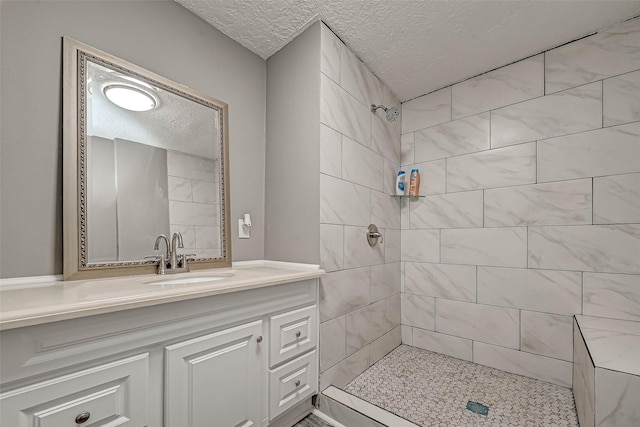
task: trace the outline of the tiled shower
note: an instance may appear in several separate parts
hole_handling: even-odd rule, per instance
[[[572,374],[572,315],[580,314],[640,321],[640,18],[403,103],[401,123],[391,123],[369,111],[370,104],[399,105],[390,93],[328,28],[322,27],[321,96],[321,263],[327,273],[321,284],[321,389],[331,384],[342,388],[400,342],[571,388]],[[415,167],[422,173],[421,199],[399,200],[391,197],[396,171]],[[383,244],[370,249],[363,236],[367,224],[376,223],[384,236]]]

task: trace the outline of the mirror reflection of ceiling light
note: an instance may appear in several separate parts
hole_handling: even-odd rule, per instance
[[[128,86],[115,84],[106,86],[103,90],[106,97],[113,103],[122,108],[132,111],[148,111],[156,107],[156,101],[152,96],[139,89]]]

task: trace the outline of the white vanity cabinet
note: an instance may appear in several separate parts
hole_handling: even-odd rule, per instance
[[[261,426],[261,387],[263,351],[262,320],[252,322],[165,347],[165,423],[170,426],[206,426],[210,425],[231,426]]]
[[[310,398],[318,391],[318,278],[313,278],[198,298],[0,331],[0,425],[14,427],[115,426],[140,427],[259,426],[288,427],[299,417],[312,409]]]
[[[2,394],[1,398],[0,425],[20,427],[57,427],[83,425],[92,426],[104,425],[141,426],[147,425],[147,382],[149,353],[138,355],[26,386]]]

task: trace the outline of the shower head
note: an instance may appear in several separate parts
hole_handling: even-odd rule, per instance
[[[383,109],[386,113],[386,119],[390,122],[394,122],[397,118],[399,114],[398,108],[394,107],[388,108],[383,105],[379,105],[377,106],[373,104],[371,106],[371,111],[374,112],[378,109]]]

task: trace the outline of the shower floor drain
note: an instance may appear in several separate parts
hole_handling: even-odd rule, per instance
[[[488,416],[489,407],[482,404],[476,402],[468,401],[466,407],[466,409],[470,410],[471,412],[485,416]]]

